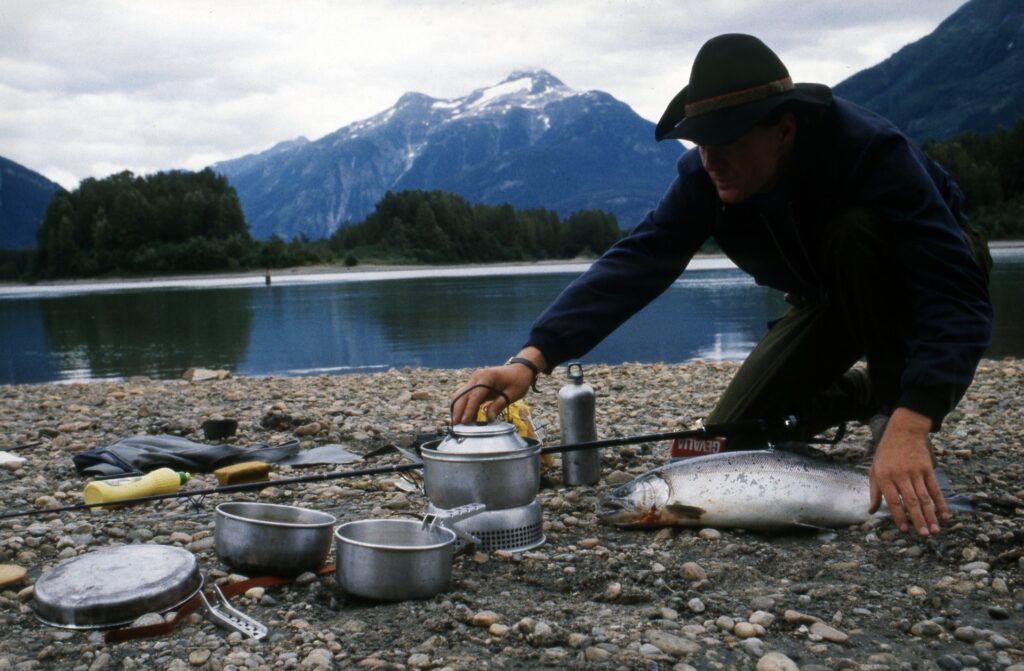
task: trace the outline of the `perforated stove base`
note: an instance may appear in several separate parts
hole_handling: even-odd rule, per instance
[[[512,552],[521,552],[535,548],[546,542],[543,530],[543,519],[541,506],[535,501],[528,505],[507,509],[487,511],[457,523],[456,526],[480,539],[479,550],[486,552],[501,550]],[[427,513],[437,513],[443,510],[429,503]]]

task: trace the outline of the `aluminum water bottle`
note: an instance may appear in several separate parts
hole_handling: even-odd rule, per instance
[[[595,422],[595,393],[593,387],[583,382],[583,372],[581,364],[575,363],[568,366],[567,372],[570,382],[561,388],[558,394],[558,405],[562,444],[568,444],[597,441]],[[562,453],[563,482],[570,486],[595,484],[600,480],[601,470],[599,449],[590,449]]]

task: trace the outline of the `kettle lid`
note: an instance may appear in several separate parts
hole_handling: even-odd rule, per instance
[[[515,427],[510,423],[502,421],[496,421],[492,422],[477,422],[466,424],[459,424],[452,427],[452,433],[457,436],[462,437],[482,437],[499,436],[515,432]]]
[[[456,425],[452,427],[450,435],[442,441],[436,449],[442,452],[477,453],[514,451],[528,447],[526,443],[517,433],[514,425],[510,423],[501,421],[489,422],[479,422]]]

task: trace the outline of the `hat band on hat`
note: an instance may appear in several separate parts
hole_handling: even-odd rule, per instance
[[[760,100],[794,89],[792,78],[788,76],[781,79],[753,87],[712,97],[686,104],[684,109],[686,118],[695,117],[722,109]]]

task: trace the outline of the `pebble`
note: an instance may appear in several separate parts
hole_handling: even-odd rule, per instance
[[[820,621],[812,624],[810,628],[810,633],[824,640],[837,643],[845,643],[850,638],[847,634]]]
[[[164,622],[162,615],[158,613],[146,613],[132,622],[132,627],[142,627],[156,624],[160,624]]]
[[[262,587],[253,587],[246,591],[245,594],[246,597],[258,602],[264,599],[265,594],[266,590]]]
[[[954,630],[953,635],[955,639],[969,643],[973,643],[984,638],[984,636],[975,628],[971,626],[960,626]]]
[[[686,562],[681,566],[680,573],[685,580],[692,581],[699,581],[707,579],[707,574],[704,568],[695,562]]]
[[[472,616],[471,622],[473,626],[484,628],[488,628],[500,620],[500,615],[492,611],[480,611]]]
[[[783,617],[786,622],[792,624],[811,624],[821,622],[821,619],[815,616],[792,610],[785,610]]]
[[[611,657],[611,653],[602,648],[591,646],[584,651],[584,658],[590,662],[602,662],[606,661]]]
[[[999,606],[989,606],[987,609],[988,614],[992,619],[999,620],[1007,620],[1010,616],[1009,612],[1006,608]]]
[[[190,652],[188,658],[189,663],[196,666],[200,666],[206,663],[209,659],[211,655],[211,651],[207,649],[198,649]]]
[[[931,620],[923,620],[913,624],[910,631],[913,636],[934,637],[944,632],[943,626]]]
[[[733,634],[742,639],[755,637],[764,632],[763,626],[759,631],[758,626],[749,622],[737,622],[733,629]]]
[[[609,474],[606,478],[606,482],[609,486],[613,487],[621,485],[631,481],[635,477],[628,473],[616,470]]]
[[[597,538],[586,538],[577,542],[577,546],[584,549],[592,549],[600,545],[600,540]]]
[[[314,669],[331,669],[333,665],[334,654],[326,648],[316,648],[305,657],[300,664],[301,668]]]
[[[604,593],[604,598],[609,601],[617,599],[622,593],[622,584],[615,582],[608,585]]]
[[[702,649],[699,643],[690,639],[677,636],[673,634],[657,629],[653,629],[645,632],[645,638],[662,652],[675,657],[680,657],[698,653]]]
[[[488,628],[488,633],[492,636],[498,638],[502,638],[508,635],[510,629],[507,625],[499,623],[492,623]]]
[[[769,652],[761,657],[757,662],[756,667],[756,671],[801,671],[796,663],[787,656],[779,652]]]
[[[753,624],[766,628],[772,625],[775,619],[774,615],[765,611],[758,610],[754,612],[748,617],[748,621]]]
[[[706,607],[702,600],[696,597],[691,599],[687,603],[687,607],[692,611],[696,613],[701,613],[705,611]]]
[[[719,540],[722,535],[720,531],[716,529],[712,528],[702,528],[698,533],[699,537],[705,540]]]
[[[936,661],[937,665],[944,671],[961,671],[964,667],[961,661],[954,656],[949,654],[939,657]]]

